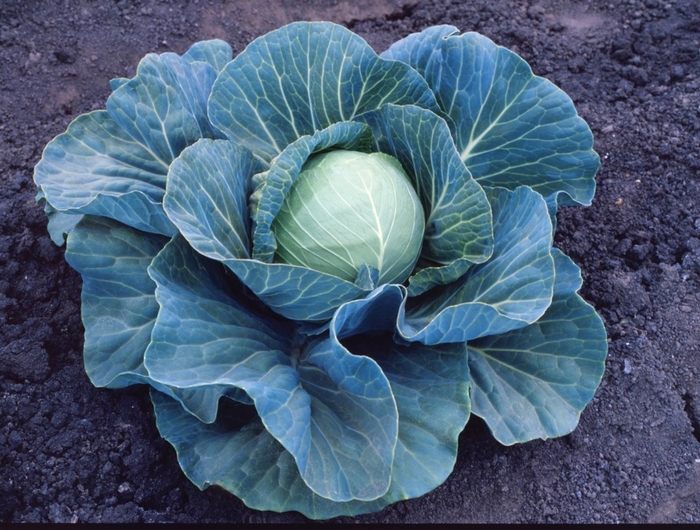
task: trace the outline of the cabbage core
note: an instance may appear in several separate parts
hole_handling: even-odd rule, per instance
[[[378,271],[378,284],[403,282],[411,274],[420,253],[425,225],[423,208],[409,179],[397,159],[385,154],[338,150],[311,156],[297,178],[272,226],[277,241],[276,262],[303,266],[350,281],[355,280],[364,263]]]

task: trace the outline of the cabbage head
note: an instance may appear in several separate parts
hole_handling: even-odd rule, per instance
[[[112,388],[149,384],[159,433],[173,445],[183,471],[198,487],[222,486],[256,510],[297,511],[316,519],[378,511],[393,502],[422,495],[444,482],[456,462],[458,437],[472,413],[484,419],[496,439],[507,445],[569,434],[601,381],[607,349],[603,321],[577,293],[582,283],[579,267],[553,246],[554,219],[559,205],[590,205],[599,164],[591,133],[566,94],[550,82],[534,75],[525,61],[477,33],[460,34],[453,26],[435,26],[402,39],[379,56],[359,37],[341,26],[325,22],[298,22],[261,36],[233,59],[230,46],[219,40],[195,43],[185,54],[147,54],[132,79],[113,79],[106,109],[81,115],[47,145],[34,174],[54,242],[67,245],[66,259],[83,277],[84,368],[94,385]]]

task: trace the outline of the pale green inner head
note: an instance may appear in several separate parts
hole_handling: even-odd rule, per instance
[[[378,269],[380,283],[400,283],[407,279],[414,267],[421,249],[425,223],[423,209],[414,189],[398,161],[389,155],[340,150],[313,155],[307,162],[298,176],[272,226],[277,242],[276,262],[299,265],[333,275],[352,282],[363,263]]]

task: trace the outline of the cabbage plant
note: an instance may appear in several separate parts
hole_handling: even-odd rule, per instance
[[[480,35],[441,25],[404,37],[378,56],[363,39],[337,24],[296,22],[258,38],[233,59],[230,46],[219,40],[199,42],[183,54],[148,54],[132,79],[113,79],[105,108],[79,116],[47,146],[34,174],[54,242],[67,244],[66,259],[83,277],[84,363],[89,378],[99,388],[149,384],[158,430],[174,447],[183,472],[201,489],[218,484],[257,510],[297,511],[318,519],[378,511],[390,503],[422,495],[443,483],[455,465],[458,437],[472,413],[484,419],[496,439],[507,445],[565,435],[573,430],[601,380],[607,348],[604,328],[594,309],[577,294],[582,282],[578,267],[552,244],[555,215],[559,205],[591,204],[599,162],[590,130],[564,92],[532,71],[522,58]]]

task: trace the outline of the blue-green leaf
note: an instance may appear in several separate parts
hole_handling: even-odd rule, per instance
[[[224,68],[214,86],[209,105],[210,120],[231,140],[250,149],[263,160],[269,162],[288,145],[304,135],[310,135],[337,122],[349,121],[359,114],[376,109],[387,103],[412,104],[437,110],[433,95],[422,77],[404,63],[381,60],[364,40],[341,26],[326,22],[297,22],[286,26],[257,39]]]
[[[109,81],[110,88],[113,92],[115,90],[130,80],[130,78],[121,77],[119,78],[114,78]]]
[[[382,495],[388,487],[396,435],[396,410],[389,386],[376,363],[367,358],[351,356],[337,341],[321,338],[313,341],[298,354],[293,354],[292,329],[278,318],[258,316],[251,306],[225,292],[226,279],[221,265],[197,254],[177,235],[155,259],[149,271],[157,286],[156,297],[161,307],[145,357],[145,365],[152,379],[166,386],[182,389],[239,388],[249,396],[268,431],[293,455],[304,481],[319,495],[337,500],[372,499]],[[214,418],[218,405],[218,396],[213,395],[205,418]]]
[[[392,332],[396,323],[399,309],[405,297],[405,287],[395,284],[385,284],[376,289],[364,299],[352,301],[345,304],[336,312],[330,324],[331,335],[341,340],[354,335],[378,332]]]
[[[579,267],[565,254],[557,248],[552,248],[551,254],[554,259],[555,267],[555,274],[554,295],[567,295],[578,292],[582,285],[582,279]]]
[[[251,200],[253,213],[253,257],[261,261],[272,262],[277,246],[271,227],[302,167],[312,153],[331,148],[359,151],[367,151],[371,141],[371,132],[367,126],[353,122],[341,122],[332,125],[311,135],[303,136],[289,145],[273,160],[268,172],[261,179]]]
[[[420,73],[424,78],[429,65],[434,61],[440,61],[439,56],[442,52],[441,43],[447,38],[455,35],[459,35],[459,29],[450,25],[439,25],[426,28],[420,32],[411,34],[404,38],[394,43],[379,56],[385,59],[400,61],[410,65]]]
[[[302,354],[298,368],[302,386],[311,397],[310,442],[308,459],[304,464],[297,458],[301,474],[308,486],[317,494],[336,501],[361,500],[374,500],[385,494],[390,484],[398,427],[398,413],[389,383],[376,362],[367,357],[353,356],[332,335],[331,338],[312,341],[310,347]]]
[[[232,60],[232,49],[230,45],[224,41],[219,39],[211,39],[213,40],[201,41],[193,44],[189,49],[182,57],[187,60],[204,62],[212,66],[217,72],[221,71],[226,64]]]
[[[389,380],[399,413],[399,433],[392,472],[392,484],[384,500],[387,504],[423,495],[443,483],[452,471],[457,457],[458,439],[468,420],[470,413],[469,384],[466,344],[431,346],[414,343],[406,347],[396,346],[388,354],[376,356],[376,360]]]
[[[220,261],[232,259],[248,258],[250,254],[248,197],[250,193],[250,177],[261,168],[249,151],[226,140],[215,140],[203,139],[186,149],[171,163],[163,206],[166,212],[179,231],[197,251],[206,256]]]
[[[356,119],[369,125],[373,132],[378,149],[397,158],[409,176],[420,199],[427,217],[421,257],[446,266],[459,259],[467,259],[476,263],[485,261],[492,251],[493,239],[491,210],[484,191],[474,179],[459,158],[447,124],[433,112],[413,106],[385,105],[379,110],[362,115]]]
[[[293,265],[263,262],[256,260],[229,260],[225,263],[247,287],[269,307],[280,315],[293,320],[319,322],[330,319],[337,308],[344,303],[364,296],[367,292],[357,285],[334,276],[303,267]]]
[[[449,284],[455,281],[465,274],[474,263],[470,260],[465,258],[457,260],[446,266],[435,266],[430,264],[430,262],[418,263],[419,267],[409,279],[408,295],[412,297],[422,295],[434,287]]]
[[[458,436],[469,417],[468,372],[465,344],[429,347],[418,344],[401,346],[389,341],[376,342],[368,338],[362,348],[375,358],[388,377],[399,414],[398,435],[389,490],[384,496],[372,501],[335,502],[314,493],[303,481],[293,458],[264,428],[258,420],[243,426],[223,410],[217,423],[205,425],[183,411],[177,403],[157,393],[152,393],[160,433],[176,448],[180,464],[189,478],[202,489],[216,483],[234,493],[252,508],[279,511],[296,510],[310,517],[323,519],[376,511],[393,502],[423,494],[442,483],[453,467],[456,457]],[[307,377],[325,365],[342,374],[345,385],[356,386],[357,376],[366,372],[368,360],[355,357],[356,369],[348,371],[336,356],[342,349],[337,342],[338,337],[352,338],[357,334],[391,330],[405,292],[401,286],[384,285],[367,298],[344,305],[334,319],[331,332],[334,354],[329,355],[327,339],[316,344],[321,348],[312,348],[300,366]],[[305,366],[304,362],[312,360],[317,364]],[[357,465],[368,465],[363,458]],[[348,413],[338,409],[339,416]]]
[[[187,477],[202,490],[212,485],[218,485],[235,494],[250,508],[280,512],[297,511],[313,519],[327,519],[343,515],[353,515],[381,510],[390,500],[336,502],[315,494],[303,481],[292,455],[267,431],[258,419],[239,427],[234,416],[238,411],[222,416],[215,424],[207,425],[185,411],[177,402],[160,393],[151,392],[158,428],[162,436],[174,446],[180,466]]]
[[[534,75],[526,62],[515,54],[477,33],[454,34],[457,30],[450,26],[438,26],[410,36],[394,44],[382,56],[386,58],[403,61],[417,69],[425,78],[432,89],[441,108],[455,123],[455,141],[461,157],[477,181],[486,186],[497,186],[512,189],[521,185],[528,185],[546,197],[557,191],[564,191],[577,203],[590,205],[595,189],[594,176],[600,164],[598,155],[593,151],[593,136],[587,124],[577,114],[571,99],[550,81]]]
[[[360,288],[365,291],[372,291],[379,283],[379,270],[373,266],[366,263],[362,263],[359,269],[354,283]]]
[[[164,192],[167,169],[167,165],[153,156],[150,151],[132,138],[104,111],[96,111],[79,116],[69,125],[68,130],[51,141],[44,150],[42,159],[36,167],[34,178],[48,203],[56,210],[72,214],[89,214],[109,217],[143,231],[171,235],[175,233],[175,229],[163,211],[161,203]]]
[[[169,164],[187,146],[204,137],[216,138],[222,136],[209,122],[206,105],[217,71],[214,67],[230,56],[230,47],[221,40],[195,44],[184,58],[171,53],[160,55],[150,54],[140,62],[136,77],[131,79],[121,78],[112,80],[113,93],[107,101],[107,111],[97,111],[82,115],[70,124],[68,130],[47,145],[40,163],[36,166],[34,179],[47,201],[57,212],[98,215],[111,218],[143,231],[171,236],[177,232],[161,207]]]
[[[149,54],[139,63],[136,76],[116,89],[107,100],[106,110],[118,125],[167,167],[180,153],[184,148],[202,138],[217,138],[221,135],[212,126],[207,115],[207,100],[218,71],[209,64],[197,61],[192,62],[173,53],[165,53],[161,55]]]
[[[414,343],[402,345],[391,340],[399,311],[406,295],[405,287],[397,285],[383,285],[364,299],[346,303],[338,310],[331,323],[331,335],[343,339],[351,351],[369,356],[377,362],[390,382],[399,415],[399,431],[392,472],[392,481],[389,491],[380,501],[387,504],[422,495],[441,484],[451,472],[456,459],[458,438],[469,417],[470,411],[467,351],[465,343],[431,346]]]
[[[256,379],[279,365],[288,367],[290,362],[286,352],[291,346],[285,335],[290,335],[290,327],[277,319],[269,319],[256,314],[254,309],[236,301],[226,289],[228,281],[222,266],[197,255],[180,236],[175,236],[152,262],[148,272],[156,285],[155,295],[160,307],[144,362],[150,376],[156,382],[188,394],[187,406],[203,421],[210,422],[216,418],[219,398],[223,395],[235,394],[237,388],[244,389],[245,385],[231,386],[234,379]],[[193,400],[199,400],[194,411]]]
[[[338,515],[360,513],[365,503],[356,500],[346,503],[335,502],[316,495],[306,485],[301,477],[293,457],[265,428],[260,420],[255,420],[243,425],[237,420],[241,413],[240,409],[227,414],[222,412],[218,421],[212,424],[205,424],[184,410],[178,402],[158,392],[150,392],[160,435],[174,445],[180,466],[187,477],[202,490],[212,485],[218,485],[233,493],[253,509],[277,511],[281,512],[295,510],[314,518],[330,518]],[[354,512],[348,510],[347,505],[356,507]]]
[[[67,234],[73,229],[82,218],[83,214],[72,214],[61,212],[52,207],[50,203],[46,202],[43,192],[39,187],[36,200],[44,203],[44,211],[48,219],[47,229],[52,240],[57,246],[61,246],[65,243]]]
[[[210,423],[216,417],[209,404],[223,395],[233,395],[228,388],[208,388],[195,391],[168,387],[153,380],[144,366],[144,354],[151,340],[151,335],[159,309],[155,296],[156,285],[150,278],[147,271],[151,262],[168,240],[164,237],[137,231],[112,220],[87,215],[68,236],[66,259],[83,276],[82,317],[85,328],[84,363],[87,373],[94,385],[118,388],[138,384],[148,384],[176,399],[191,413]]]
[[[537,320],[545,311],[551,302],[554,282],[554,263],[551,254],[552,228],[545,200],[526,186],[512,191],[492,188],[489,192],[494,218],[494,253],[487,262],[474,266],[458,280],[452,284],[434,289],[425,295],[410,299],[406,306],[405,317],[399,323],[398,331],[404,339],[429,344],[465,341],[522,327]]]
[[[472,394],[473,412],[484,419],[495,437],[503,444],[508,445],[538,438],[544,439],[565,435],[576,427],[581,412],[591,399],[602,378],[607,350],[605,329],[599,315],[575,292],[580,286],[580,274],[573,262],[561,252],[556,251],[557,277],[552,304],[542,318],[529,326],[500,335],[485,337],[469,343],[469,362],[472,379]]]
[[[154,295],[155,285],[146,272],[148,266],[167,241],[166,237],[141,232],[105,218],[86,216],[69,234],[67,241],[66,261],[83,276],[82,303],[82,318],[85,329],[84,360],[86,371],[94,385],[117,388],[143,382],[148,374],[143,367],[143,355],[151,339],[151,332],[159,309]]]

